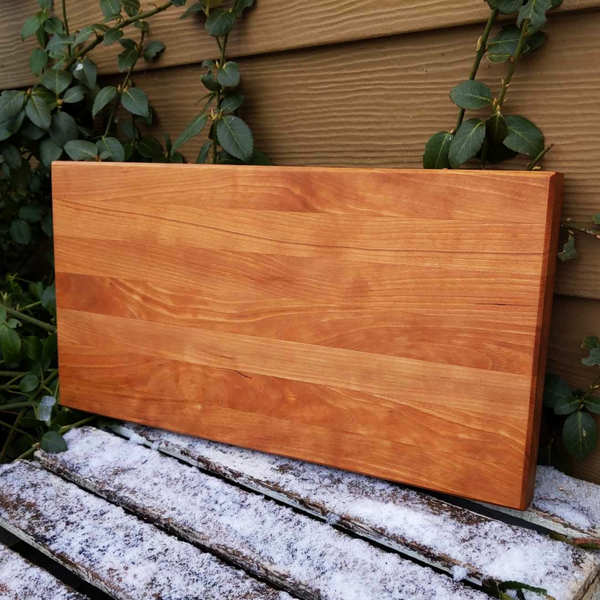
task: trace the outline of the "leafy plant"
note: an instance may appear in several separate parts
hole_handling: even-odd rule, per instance
[[[94,418],[60,406],[56,338],[53,261],[51,249],[52,223],[51,213],[50,164],[56,160],[142,160],[183,161],[182,156],[165,149],[152,138],[142,138],[135,122],[152,123],[152,111],[145,92],[131,81],[133,71],[139,60],[152,61],[165,49],[160,41],[146,42],[151,17],[174,6],[183,6],[186,0],[170,0],[143,10],[138,0],[101,0],[99,21],[74,31],[70,29],[65,0],[62,4],[62,18],[52,14],[53,0],[38,0],[39,11],[26,21],[21,31],[22,40],[35,35],[38,45],[31,53],[29,64],[38,82],[26,90],[7,90],[0,94],[0,281],[0,462],[31,453],[40,445],[49,452],[66,449],[61,434],[70,428]],[[97,80],[97,65],[87,56],[95,47],[117,44],[124,48],[118,57],[118,67],[125,77],[119,85],[100,87]],[[133,31],[138,39],[124,37],[125,31]],[[131,115],[131,119],[121,119],[120,110]]]
[[[253,6],[255,0],[234,0],[228,9],[223,8],[223,0],[200,0],[191,4],[181,18],[186,18],[196,14],[205,16],[205,27],[209,35],[214,38],[219,50],[219,60],[204,60],[201,66],[207,70],[200,80],[208,92],[199,100],[205,102],[202,112],[196,116],[173,144],[173,150],[176,151],[188,141],[202,132],[208,121],[211,122],[208,136],[209,140],[202,147],[195,162],[203,164],[210,158],[212,164],[271,164],[265,154],[255,148],[251,128],[236,114],[246,98],[235,90],[240,85],[240,70],[237,63],[226,59],[226,52],[229,36],[235,25],[246,9]]]
[[[560,456],[556,449],[557,435],[561,434],[564,445],[571,456],[580,462],[588,457],[597,444],[598,436],[597,426],[592,414],[600,414],[600,396],[594,394],[600,387],[600,374],[596,377],[586,390],[572,389],[566,381],[557,375],[548,374],[545,381],[544,400],[544,406],[552,410],[558,421],[558,425],[553,432],[547,445],[542,448],[540,457],[542,463],[555,465],[561,469]],[[582,363],[589,367],[600,367],[600,339],[594,335],[583,339],[582,348],[588,351],[589,355],[582,359]]]
[[[456,124],[451,131],[441,131],[433,135],[426,144],[423,160],[424,167],[432,169],[457,168],[473,158],[478,158],[481,168],[485,167],[487,161],[498,163],[515,157],[520,154],[532,158],[526,169],[533,170],[553,145],[545,146],[543,133],[529,120],[519,115],[505,115],[503,111],[509,88],[519,62],[523,56],[536,50],[544,43],[546,36],[541,30],[546,21],[546,13],[561,4],[563,0],[486,0],[492,11],[487,22],[483,35],[478,41],[476,56],[468,79],[455,86],[450,94],[450,98],[459,108]],[[489,86],[475,79],[485,55],[490,61],[496,63],[510,62],[508,70],[501,84],[499,92],[495,97]],[[516,24],[505,25],[493,39],[489,40],[494,25],[500,14],[505,15],[517,14]],[[474,118],[464,120],[466,110],[488,109],[490,113],[486,119]]]
[[[600,212],[590,216],[591,224],[574,222],[569,218],[563,219],[560,226],[567,231],[568,236],[567,241],[564,245],[561,252],[558,253],[560,260],[564,262],[578,258],[578,253],[576,247],[576,242],[575,235],[580,234],[591,236],[600,241]]]

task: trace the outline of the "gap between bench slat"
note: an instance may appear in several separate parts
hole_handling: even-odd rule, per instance
[[[302,514],[261,495],[248,491],[140,445],[136,445],[112,434],[91,428],[83,428],[67,433],[68,451],[58,454],[37,453],[42,465],[87,489],[204,548],[291,593],[307,600],[397,600],[404,597],[413,600],[487,600],[489,596],[454,581],[450,578],[341,532],[316,519]]]
[[[534,532],[506,524],[455,506],[422,493],[380,480],[299,461],[136,425],[113,426],[116,432],[246,487],[282,501],[398,551],[479,583],[485,580],[515,580],[546,589],[559,600],[580,598],[598,572],[598,558]]]
[[[290,596],[252,578],[243,572],[222,563],[219,559],[165,533],[153,526],[125,513],[123,509],[95,496],[30,462],[19,461],[0,468],[0,525],[117,600],[131,600],[199,598],[210,600],[291,600]]]

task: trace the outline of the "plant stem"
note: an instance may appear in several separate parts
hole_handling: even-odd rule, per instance
[[[69,28],[68,19],[67,15],[66,0],[62,0],[62,9],[64,28],[65,26],[65,32],[66,36],[70,36]],[[67,45],[67,55],[70,59],[71,55],[71,47]]]
[[[561,227],[566,229],[570,234],[574,234],[575,232],[584,234],[589,235],[597,239],[600,239],[600,229],[590,229],[584,224],[571,223],[568,219],[561,222]]]
[[[29,316],[23,313],[3,305],[0,305],[6,312],[8,314],[28,323],[35,325],[43,329],[52,333],[56,333],[56,327],[50,324],[46,323],[42,321]]]
[[[157,5],[150,9],[133,16],[125,19],[120,23],[107,31],[124,29],[126,27],[140,20],[144,20],[166,10],[173,5],[172,4],[171,0],[169,0],[161,5]],[[101,43],[107,32],[98,33],[96,38],[89,42],[64,63],[62,70],[68,71],[78,59],[83,57]]]
[[[27,372],[11,371],[0,371],[0,376],[11,377],[18,377],[23,376],[27,374]]]
[[[517,65],[525,47],[528,35],[527,32],[529,24],[529,20],[525,19],[521,25],[521,33],[515,54],[511,61],[511,65],[507,76],[503,79],[500,93],[497,100],[497,107],[500,108],[505,100],[506,94],[509,86],[516,70]]]
[[[582,401],[586,399],[595,389],[597,389],[600,384],[600,377],[599,375],[589,387],[587,391],[582,395],[581,399]]]
[[[104,138],[108,136],[110,132],[110,129],[123,94],[127,85],[128,85],[130,78],[135,66],[141,56],[143,49],[143,41],[139,47],[137,56],[127,72],[123,84],[119,88],[117,95],[110,114],[108,120],[106,128],[104,133],[102,137]]]
[[[34,440],[37,439],[25,431],[18,429],[18,428],[3,421],[0,421],[0,426],[10,429],[10,430],[20,434],[25,435]]]
[[[2,463],[11,444],[15,436],[15,430],[11,429],[0,452],[0,464]],[[19,413],[14,422],[14,426],[18,425],[19,420],[23,417],[27,409],[23,408]]]
[[[19,390],[20,388],[20,386],[16,385],[0,385],[0,390]]]
[[[544,150],[527,165],[526,170],[531,171],[533,170],[549,151],[554,147],[554,143],[549,144]]]
[[[228,36],[225,36],[222,44],[217,36],[216,40],[220,50],[219,68],[222,68],[225,63],[225,54],[228,38]],[[213,164],[217,164],[218,141],[217,143],[216,126],[213,132],[213,145],[212,149],[213,159]],[[221,87],[220,85],[216,93],[216,109],[218,113],[220,107],[221,99]]]
[[[479,68],[487,47],[487,42],[493,26],[499,14],[499,9],[494,9],[491,13],[482,36],[478,41],[477,49],[477,53],[469,76],[469,80],[475,80]],[[461,108],[458,115],[454,131],[457,131],[461,125],[466,111]]]
[[[18,409],[32,407],[36,406],[36,403],[31,401],[24,401],[20,402],[12,403],[0,405],[0,411],[6,411],[14,409]]]

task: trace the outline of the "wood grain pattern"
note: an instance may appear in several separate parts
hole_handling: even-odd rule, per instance
[[[532,493],[531,469],[535,462],[539,374],[543,372],[552,283],[562,178],[555,174],[366,170],[54,163],[53,174],[62,403],[68,406],[335,466],[514,507],[524,507]],[[529,231],[526,237],[510,223],[514,218]]]
[[[279,0],[260,0],[236,27],[228,45],[230,56],[245,56],[371,38],[485,22],[490,10],[481,2],[475,3],[471,0],[456,0],[451,4],[437,0],[379,0],[377,5],[359,0],[347,0],[342,3],[336,0],[288,0],[283,7]],[[214,41],[207,36],[202,19],[196,17],[181,22],[180,17],[186,8],[173,8],[152,18],[150,39],[160,39],[168,47],[159,61],[142,67],[151,69],[200,62],[207,58],[217,58]],[[25,20],[39,10],[36,0],[22,0],[9,3],[4,7],[0,33],[0,89],[29,85],[36,81],[28,66],[28,56],[35,43],[32,38],[23,45],[18,34]],[[68,4],[71,31],[88,24],[102,21],[97,0],[80,0]],[[116,55],[123,49],[117,44],[94,51],[91,55],[103,73],[117,73]],[[600,0],[569,0],[559,8],[559,12],[589,10],[600,7]],[[143,2],[142,6],[151,6],[150,2]]]
[[[243,90],[248,100],[242,116],[251,124],[258,147],[267,152],[276,165],[322,165],[326,166],[420,168],[424,143],[433,132],[453,126],[457,110],[448,98],[449,89],[465,78],[472,62],[474,45],[481,32],[480,25],[457,28],[242,59]],[[521,61],[505,107],[512,114],[524,114],[541,127],[548,141],[557,144],[544,161],[544,168],[565,173],[564,216],[584,221],[600,210],[600,147],[596,141],[600,133],[600,117],[594,99],[600,95],[600,46],[595,42],[600,23],[600,11],[585,15],[561,14],[547,25],[548,39],[545,48]],[[196,100],[201,96],[198,65],[138,74],[137,81],[148,92],[159,117],[153,133],[178,135],[197,113]],[[600,243],[592,239],[580,240],[580,258],[559,267],[556,293],[600,299]],[[496,91],[507,67],[484,62],[480,77]],[[204,139],[197,138],[183,148],[187,157],[193,161]],[[507,169],[522,169],[525,161],[506,162]]]

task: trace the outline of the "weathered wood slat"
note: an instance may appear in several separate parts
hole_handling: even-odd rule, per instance
[[[600,485],[596,485],[570,477],[550,467],[538,467],[534,499],[528,511],[515,511],[499,507],[492,508],[520,518],[524,520],[568,536],[574,538],[593,539],[600,542]]]
[[[152,598],[175,600],[198,598],[206,600],[291,600],[290,596],[252,578],[191,545],[176,539],[99,498],[31,463],[20,461],[0,468],[0,525],[118,600],[145,600]]]
[[[361,0],[348,0],[342,3],[335,0],[291,0],[282,5],[279,0],[259,0],[256,6],[236,28],[228,46],[231,57],[278,51],[427,30],[485,21],[489,13],[489,8],[481,3],[473,4],[472,0],[458,0],[452,4],[431,0],[386,0],[375,5]],[[203,22],[195,17],[183,22],[178,19],[185,9],[173,8],[151,20],[153,38],[162,40],[167,46],[167,50],[159,62],[149,67],[164,67],[199,62],[207,58],[216,58],[215,43],[205,32]],[[39,10],[36,0],[22,0],[7,4],[0,27],[0,55],[4,58],[0,67],[0,88],[28,85],[34,81],[27,62],[33,40],[21,45],[18,33],[24,21]],[[85,24],[102,21],[96,0],[79,0],[68,5],[71,32]],[[102,48],[91,55],[98,63],[103,72],[116,72],[116,58],[121,46],[115,45],[110,48]],[[559,11],[575,11],[597,8],[600,4],[597,0],[572,0],[564,3]],[[141,2],[145,7],[150,2]]]
[[[393,600],[410,596],[414,600],[422,600],[435,598],[485,600],[485,596],[429,569],[381,550],[361,540],[354,539],[318,521],[256,494],[242,489],[161,454],[97,429],[87,428],[70,432],[67,437],[69,451],[56,455],[41,453],[37,455],[45,467],[129,510],[215,553],[219,556],[307,600],[346,600],[350,598],[365,600]]]
[[[43,598],[47,600],[86,600],[86,596],[75,591],[44,570],[32,564],[17,553],[0,544],[0,599],[5,600],[37,600]]]
[[[440,568],[479,583],[486,580],[516,580],[547,589],[555,599],[580,598],[598,573],[600,562],[584,552],[531,531],[499,522],[452,505],[424,494],[383,481],[315,465],[135,425],[113,426],[115,431],[131,439],[312,514],[369,539]]]

